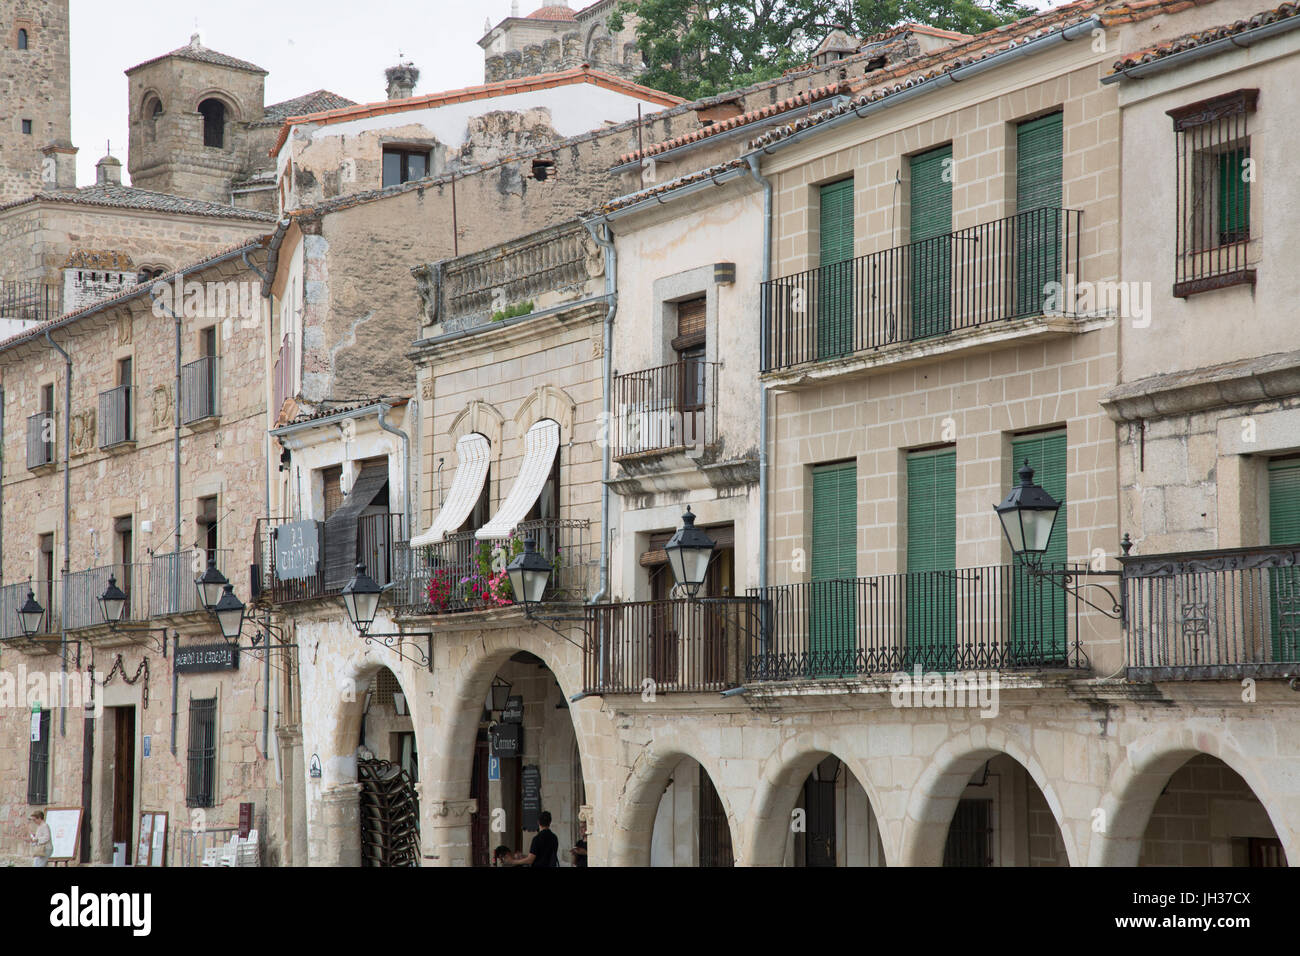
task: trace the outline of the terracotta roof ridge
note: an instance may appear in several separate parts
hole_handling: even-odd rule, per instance
[[[1151,62],[1210,43],[1242,34],[1264,26],[1300,15],[1300,2],[1288,2],[1245,18],[1217,26],[1189,32],[1151,45],[1115,61],[1112,67],[1112,75],[1141,64]]]
[[[566,70],[515,78],[402,99],[381,101],[287,117],[269,154],[274,157],[284,145],[293,126],[304,123],[329,123],[439,106],[454,103],[552,88],[577,83],[589,83],[606,89],[633,94],[668,107],[684,104],[683,98],[644,86],[592,67],[587,63]]]

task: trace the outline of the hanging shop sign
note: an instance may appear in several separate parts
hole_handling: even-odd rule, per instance
[[[193,645],[177,648],[175,652],[174,666],[176,673],[198,673],[239,669],[239,647],[222,642],[210,644]]]

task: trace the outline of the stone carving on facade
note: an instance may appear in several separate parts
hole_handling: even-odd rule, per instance
[[[463,800],[430,801],[430,814],[436,818],[446,818],[467,819],[473,814],[478,812],[478,800],[474,798]]]
[[[593,327],[591,338],[591,356],[594,360],[603,358],[604,352],[604,328],[603,324],[598,324]]]
[[[96,411],[91,409],[73,415],[70,419],[70,447],[72,456],[86,454],[94,450],[96,446]]]
[[[125,314],[119,320],[117,330],[117,342],[118,346],[129,346],[132,342],[132,318],[130,314]]]
[[[151,401],[152,425],[155,431],[172,426],[172,396],[170,386],[160,385],[154,388]]]
[[[422,264],[411,268],[411,272],[416,281],[417,291],[420,298],[424,318],[422,324],[431,325],[439,321],[443,282],[444,262]]]
[[[604,274],[605,268],[605,257],[603,248],[588,234],[583,241],[584,264],[588,277],[595,278]]]
[[[431,376],[423,379],[421,383],[421,396],[424,401],[432,401],[434,397],[434,382]]]

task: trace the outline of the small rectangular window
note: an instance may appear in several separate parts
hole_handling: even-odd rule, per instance
[[[196,521],[198,528],[198,545],[205,553],[206,558],[212,560],[218,560],[218,500],[216,496],[198,499]]]
[[[31,119],[23,119],[21,122],[21,130],[24,135],[31,135],[33,132],[33,124]]]
[[[382,173],[382,185],[385,187],[424,178],[429,174],[429,151],[394,148],[385,148],[383,152]]]
[[[1177,218],[1175,296],[1183,297],[1200,292],[1255,281],[1255,270],[1248,267],[1248,245],[1251,235],[1251,188],[1255,170],[1250,151],[1249,115],[1255,111],[1259,90],[1244,89],[1168,111],[1173,121],[1176,140]]]
[[[188,807],[209,807],[215,804],[215,731],[217,698],[204,699],[191,699],[189,714],[189,743],[187,757],[188,769],[186,801]]]

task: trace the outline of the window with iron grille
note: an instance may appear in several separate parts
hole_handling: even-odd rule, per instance
[[[191,807],[209,807],[215,804],[215,731],[217,698],[191,699],[189,721],[188,772],[186,803]]]
[[[39,719],[39,740],[30,742],[29,759],[28,804],[43,805],[49,803],[49,780],[50,724],[51,711],[42,709]]]
[[[943,867],[992,867],[992,801],[984,799],[965,799],[959,801],[949,828],[944,853]]]
[[[1168,111],[1173,121],[1177,144],[1177,256],[1174,295],[1181,297],[1232,285],[1255,283],[1255,270],[1249,267],[1248,255],[1251,232],[1251,185],[1254,179],[1248,118],[1255,110],[1259,90],[1244,89]]]

